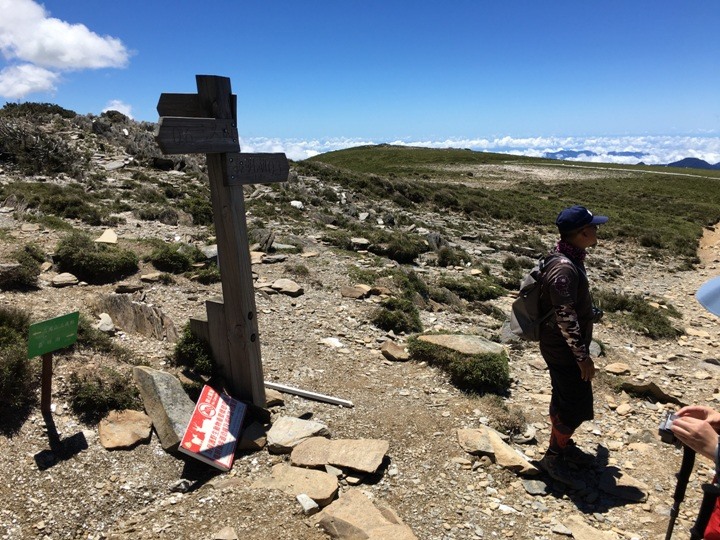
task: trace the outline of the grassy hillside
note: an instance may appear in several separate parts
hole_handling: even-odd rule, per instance
[[[439,211],[457,211],[478,219],[503,219],[520,224],[551,225],[559,209],[570,204],[583,204],[612,218],[604,230],[605,237],[635,241],[664,253],[683,257],[693,263],[702,228],[720,221],[720,176],[714,171],[625,166],[558,161],[453,149],[429,149],[381,145],[360,147],[319,155],[298,165],[300,170],[378,197],[390,198],[401,205],[427,205]],[[494,177],[486,177],[484,168],[489,165],[508,167],[501,183]],[[543,170],[543,179],[522,172],[523,166]]]

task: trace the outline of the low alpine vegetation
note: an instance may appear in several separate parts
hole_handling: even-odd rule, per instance
[[[136,272],[138,268],[138,256],[133,252],[116,246],[94,242],[87,234],[79,232],[73,232],[60,241],[55,252],[55,259],[61,271],[71,273],[81,280],[95,284],[109,283],[123,278]]]
[[[480,394],[491,393],[501,395],[506,394],[510,386],[510,377],[507,353],[487,353],[472,355],[461,354],[451,349],[421,340],[414,336],[408,340],[408,350],[412,359],[425,362],[438,367],[449,374],[451,382],[459,388],[472,393]]]

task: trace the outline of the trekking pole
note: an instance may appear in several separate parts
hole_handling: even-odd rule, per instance
[[[683,445],[683,457],[680,470],[677,475],[677,483],[673,497],[674,503],[670,512],[670,519],[665,538],[665,540],[671,540],[674,525],[679,512],[680,505],[684,499],[685,493],[694,464],[696,452],[687,446]]]

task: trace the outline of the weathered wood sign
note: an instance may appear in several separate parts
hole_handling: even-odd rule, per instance
[[[207,332],[216,366],[225,381],[229,394],[238,399],[250,401],[259,406],[265,406],[265,394],[258,327],[248,241],[243,188],[245,184],[287,181],[289,168],[285,154],[262,154],[240,153],[236,121],[236,96],[231,93],[230,79],[224,77],[200,75],[196,77],[198,94],[161,94],[157,108],[160,118],[156,135],[156,139],[163,153],[206,153],[222,285],[223,300],[207,302]]]
[[[288,162],[284,153],[232,153],[227,155],[227,178],[228,185],[243,185],[247,184],[280,182],[287,181],[289,170]]]

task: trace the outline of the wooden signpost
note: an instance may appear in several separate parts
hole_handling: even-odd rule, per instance
[[[229,395],[265,407],[265,394],[255,300],[251,269],[243,188],[246,184],[288,181],[289,166],[284,153],[240,153],[236,117],[236,97],[231,92],[230,80],[224,77],[196,75],[197,94],[161,94],[157,108],[160,117],[156,140],[164,154],[206,153],[223,295],[223,300],[211,300],[207,302],[207,332],[216,366],[226,382]]]

